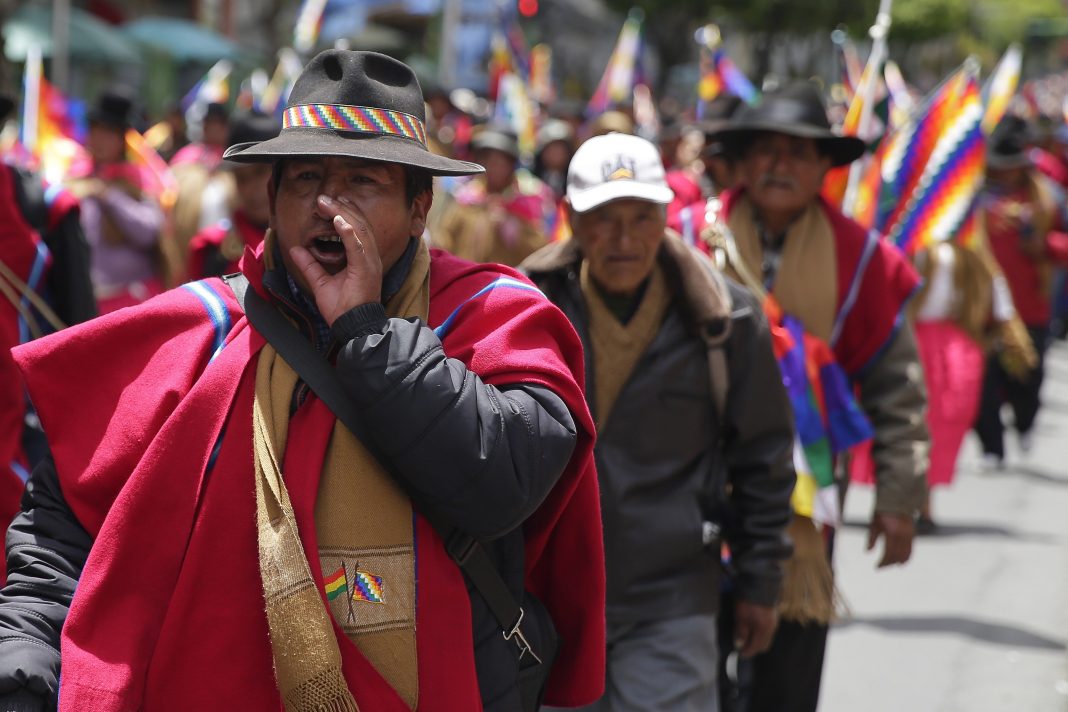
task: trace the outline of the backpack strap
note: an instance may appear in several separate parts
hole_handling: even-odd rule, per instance
[[[725,346],[732,330],[731,318],[727,317],[717,323],[705,326],[701,331],[702,337],[706,347],[710,381],[710,388],[719,427],[723,426],[726,414],[727,399],[729,388],[729,368]]]

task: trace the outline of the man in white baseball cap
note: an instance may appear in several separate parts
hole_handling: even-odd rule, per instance
[[[743,655],[753,655],[769,646],[776,624],[774,607],[782,582],[781,562],[791,550],[784,536],[793,484],[791,415],[760,306],[749,292],[724,278],[707,258],[666,229],[666,205],[673,199],[656,146],[643,139],[619,133],[590,138],[576,153],[570,165],[566,197],[574,238],[545,247],[520,266],[571,321],[583,340],[586,356],[586,395],[599,433],[595,453],[600,488],[607,568],[607,675],[605,697],[584,710],[717,710],[717,626],[721,532],[730,545],[737,589],[735,637]]]

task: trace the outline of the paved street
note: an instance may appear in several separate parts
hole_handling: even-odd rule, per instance
[[[836,556],[839,584],[852,612],[831,631],[820,712],[1063,712],[1068,709],[1068,348],[1062,341],[1051,352],[1033,453],[1022,456],[1010,434],[1008,469],[999,473],[983,473],[978,466],[978,442],[972,437],[965,445],[955,484],[936,492],[935,518],[942,527],[937,535],[920,538],[907,567],[877,572],[875,552],[864,552],[872,490],[856,487],[851,490]]]

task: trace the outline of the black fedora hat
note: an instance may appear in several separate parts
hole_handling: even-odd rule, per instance
[[[767,92],[756,106],[743,106],[735,112],[725,126],[712,134],[711,139],[723,142],[729,151],[735,154],[740,154],[754,134],[764,132],[780,133],[797,137],[815,139],[822,152],[830,157],[833,165],[838,166],[845,165],[861,157],[865,150],[865,143],[859,138],[841,135],[831,127],[823,101],[815,85],[807,80],[788,84],[778,89]]]
[[[207,105],[204,115],[203,120],[216,120],[224,122],[228,122],[230,117],[228,110],[225,104],[218,102],[212,102]]]
[[[1030,144],[1034,138],[1034,134],[1030,125],[1023,118],[1010,114],[1003,118],[987,140],[986,161],[989,168],[998,169],[1007,169],[1030,166],[1032,162],[1028,150]]]
[[[87,117],[90,124],[99,124],[123,131],[132,126],[134,121],[134,103],[131,90],[123,86],[116,86],[102,92],[98,98],[96,104],[89,112]]]
[[[423,93],[413,70],[399,61],[385,55],[367,51],[327,50],[313,58],[298,77],[284,111],[281,132],[277,137],[265,141],[236,144],[227,149],[223,158],[238,162],[273,162],[287,157],[310,156],[354,157],[421,168],[434,175],[466,175],[483,172],[482,166],[435,155],[427,147]]]

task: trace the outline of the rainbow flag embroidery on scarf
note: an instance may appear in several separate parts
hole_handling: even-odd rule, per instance
[[[356,570],[354,575],[352,597],[353,601],[361,601],[373,603],[385,603],[383,578],[367,572]]]
[[[348,593],[348,585],[346,573],[343,567],[335,572],[324,579],[324,587],[326,596],[328,600],[333,600]]]
[[[805,332],[801,322],[792,316],[782,314],[777,304],[769,297],[765,305],[765,310],[772,325],[774,349],[794,414],[796,433],[794,461],[798,479],[791,499],[795,511],[820,523],[835,526],[840,520],[837,491],[833,471],[834,457],[870,439],[873,435],[872,426],[854,399],[847,377],[825,342]]]

